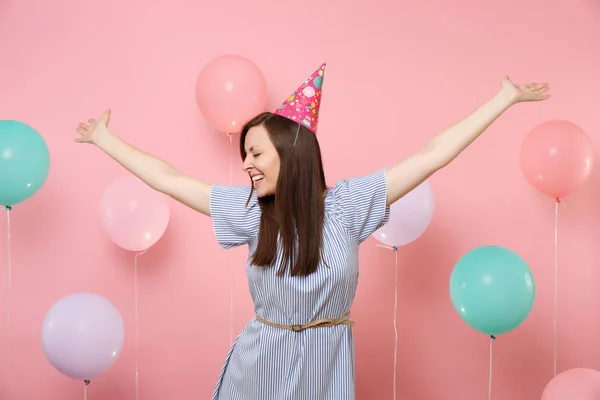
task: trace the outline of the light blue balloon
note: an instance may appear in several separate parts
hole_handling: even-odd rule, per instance
[[[494,336],[508,332],[514,329],[522,323],[530,313],[534,302],[536,289],[532,273],[526,262],[516,253],[506,248],[491,245],[475,248],[464,255],[455,266],[450,278],[450,296],[455,309],[463,320],[474,329],[487,335]]]
[[[12,206],[28,199],[38,191],[47,179],[50,163],[49,151],[46,143],[39,133],[27,124],[12,120],[0,120],[0,204],[6,206]]]

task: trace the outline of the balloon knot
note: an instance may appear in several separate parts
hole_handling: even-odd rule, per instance
[[[393,251],[396,252],[398,251],[398,248],[396,246],[392,246]]]
[[[561,202],[560,198],[556,198],[556,202],[558,203],[562,203]]]
[[[11,211],[12,209],[12,207],[10,206],[5,206],[7,211]]]
[[[490,335],[491,339],[491,340],[495,340],[496,338],[496,336],[492,335]]]
[[[89,384],[91,383],[90,380],[84,380],[85,384],[85,386],[91,385]]]

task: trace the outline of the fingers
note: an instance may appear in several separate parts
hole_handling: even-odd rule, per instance
[[[526,101],[541,101],[549,99],[551,96],[551,95],[546,93],[534,92],[527,96]]]
[[[535,94],[543,99],[549,98],[550,96],[548,93],[549,89],[550,89],[548,84],[541,84],[544,86],[541,86],[537,89],[535,90]]]
[[[526,86],[528,94],[526,97],[528,98],[528,101],[541,101],[549,99],[552,96],[548,92],[550,88],[548,82],[534,82],[536,83],[531,83]]]
[[[549,88],[549,84],[545,82],[540,83],[536,82],[534,82],[526,85],[525,86],[533,91],[538,92],[536,91],[546,90]]]
[[[549,94],[544,94],[546,95],[537,96],[536,99],[538,101],[540,101],[545,100],[550,98],[552,96]]]
[[[90,125],[83,123],[78,123],[80,124],[76,127],[76,131],[80,134],[83,135],[87,134],[91,127]]]
[[[87,134],[87,133],[90,128],[90,126],[86,124],[82,123],[81,123],[76,127],[76,131],[80,134],[83,135]]]

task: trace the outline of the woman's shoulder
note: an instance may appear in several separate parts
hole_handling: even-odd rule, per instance
[[[230,185],[216,184],[212,184],[212,188],[211,192],[216,196],[231,196],[235,198],[256,199],[256,192],[252,186],[244,185]]]
[[[256,192],[251,186],[245,186],[225,185],[213,184],[211,191],[211,208],[222,208],[230,211],[242,209],[253,208],[260,209]]]
[[[386,168],[382,168],[370,173],[343,178],[339,178],[332,187],[328,188],[328,195],[335,199],[336,198],[344,197],[349,191],[354,192],[368,192],[372,189],[385,185],[386,181]]]

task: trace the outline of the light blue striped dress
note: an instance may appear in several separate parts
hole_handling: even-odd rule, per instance
[[[368,175],[338,181],[333,188],[328,189],[325,202],[324,241],[324,257],[329,267],[322,265],[317,272],[306,277],[276,276],[278,265],[273,268],[254,267],[248,260],[246,268],[250,293],[254,303],[255,313],[268,321],[283,325],[304,324],[316,319],[339,318],[349,312],[355,296],[359,272],[359,244],[389,220],[389,209],[386,205],[386,179],[384,169]],[[252,318],[244,328],[229,351],[213,394],[213,400],[350,400],[355,398],[354,353],[352,327],[347,325],[313,328],[298,332],[268,326]],[[256,247],[261,213],[255,192],[248,207],[246,203],[251,187],[213,185],[211,196],[211,211],[216,239],[221,247],[230,248],[248,243],[250,255]]]

